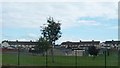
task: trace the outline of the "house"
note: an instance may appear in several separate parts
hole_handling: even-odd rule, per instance
[[[4,48],[7,49],[13,49],[11,50],[16,49],[18,49],[19,46],[20,48],[28,51],[28,50],[38,44],[36,43],[38,42],[33,41],[29,40],[31,41],[21,41],[15,40],[17,41],[11,41],[6,40],[2,41],[2,45],[1,43],[3,50]]]
[[[63,42],[61,43],[61,47],[69,48],[74,49],[75,48],[80,49],[84,49],[89,47],[90,46],[94,46],[99,47],[100,41],[93,41],[95,40],[89,41],[81,41],[80,39],[80,42],[69,42],[71,41]]]
[[[37,45],[37,42],[33,41],[29,40],[31,41],[21,41],[15,40],[17,41],[12,41],[4,40],[3,42],[2,40],[2,45],[5,46],[17,46],[15,47],[19,46],[24,47],[26,46],[31,47]]]
[[[105,44],[104,48],[105,47],[114,48],[118,49],[118,48],[120,45],[120,41],[116,41],[112,40],[113,41],[106,41],[104,42]]]
[[[78,42],[72,42],[68,41],[66,42],[62,42],[61,45],[62,48],[71,49],[72,51],[71,55],[83,56],[83,55],[87,54],[88,47],[91,46],[97,46],[95,47],[100,48],[100,41],[93,41],[95,40],[89,41],[81,41],[81,40]]]

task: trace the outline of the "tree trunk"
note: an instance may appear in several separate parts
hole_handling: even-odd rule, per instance
[[[52,63],[54,63],[54,59],[53,48],[51,49],[52,57]]]
[[[45,56],[45,52],[43,52],[42,55]]]
[[[54,57],[53,48],[53,44],[52,46],[51,52],[52,58],[52,63],[54,63]]]
[[[47,52],[47,48],[45,54],[46,52],[46,68],[47,68],[48,64],[48,59]]]
[[[95,55],[93,55],[93,61],[95,59]]]
[[[51,53],[52,59],[52,63],[54,63],[54,54],[53,50],[55,43],[54,41],[53,44],[50,40],[51,46],[52,44]]]

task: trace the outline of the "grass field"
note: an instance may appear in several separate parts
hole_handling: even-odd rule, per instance
[[[21,54],[20,57],[20,65],[23,66],[45,66],[46,64],[45,56],[31,55],[27,55]],[[105,59],[104,55],[99,55],[101,56],[97,56],[93,61],[93,58],[92,57],[84,56],[78,56],[77,59],[77,66],[104,66],[105,64]],[[55,56],[55,63],[52,63],[51,56],[48,56],[48,66],[74,66],[76,65],[75,56]],[[18,63],[18,59],[17,61],[18,58],[16,54],[3,54],[2,57],[3,57],[2,60],[2,64],[5,65],[15,65],[15,67]],[[109,56],[107,56],[107,60],[106,58],[107,64],[105,65],[110,66],[117,66],[118,64],[118,55],[115,53],[114,53]]]

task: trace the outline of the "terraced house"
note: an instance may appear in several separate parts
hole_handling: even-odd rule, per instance
[[[81,41],[81,40],[78,42],[69,42],[71,41],[62,42],[60,46],[55,46],[54,49],[54,54],[57,55],[64,55],[68,56],[75,55],[77,53],[78,56],[88,55],[87,51],[90,45],[91,46],[96,46],[97,49],[100,49],[101,54],[105,48],[110,49],[112,48],[119,49],[118,46],[120,46],[120,41],[116,41],[112,40],[113,41],[107,41],[100,43],[100,41],[90,40],[92,41]],[[30,49],[34,50],[34,46],[38,44],[37,43],[36,41],[21,41],[15,40],[17,41],[11,41],[5,40],[3,41],[2,42],[2,46],[3,48],[14,49],[18,49],[16,48],[21,47],[21,51],[27,52],[26,51],[28,52]],[[49,50],[47,51],[51,52]],[[48,53],[50,54],[52,53]]]
[[[69,55],[75,55],[77,53],[78,56],[82,56],[86,54],[88,54],[87,52],[89,51],[87,51],[89,46],[96,46],[97,48],[100,48],[100,41],[94,41],[93,39],[92,41],[81,41],[81,40],[79,42],[70,42],[71,41],[63,42],[63,43],[61,43],[61,47],[66,48],[66,49],[71,49],[72,51],[71,54],[69,52],[66,52],[66,53],[69,53]],[[67,54],[68,55],[68,54]]]
[[[93,46],[100,47],[100,41],[93,41],[95,40],[89,41],[81,41],[81,40],[78,42],[71,42],[69,41],[61,43],[61,47],[69,48],[74,49],[82,49],[80,50],[88,48],[88,46]]]

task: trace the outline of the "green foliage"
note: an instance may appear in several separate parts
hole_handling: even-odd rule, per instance
[[[88,51],[90,55],[97,55],[98,51],[95,46],[89,46],[89,47]]]
[[[49,17],[47,21],[47,26],[44,26],[43,30],[42,28],[42,33],[43,37],[44,37],[52,44],[61,37],[61,34],[60,29],[61,31],[60,25],[61,25],[58,20],[57,24],[52,17]]]
[[[42,37],[40,37],[38,41],[38,43],[35,48],[35,50],[40,51],[38,52],[43,52],[47,51],[50,47],[50,43]]]
[[[41,31],[42,31],[42,34],[44,38],[48,41],[49,41],[50,45],[51,43],[52,50],[51,48],[52,60],[53,64],[54,62],[53,49],[54,44],[55,46],[55,41],[58,40],[61,36],[61,30],[60,32],[61,28],[60,25],[61,25],[58,20],[58,22],[55,22],[53,18],[51,17],[49,17],[47,21],[47,26],[44,26]]]
[[[88,51],[90,55],[93,55],[93,60],[95,57],[96,56],[97,56],[99,52],[98,48],[97,50],[95,46],[89,46]]]

